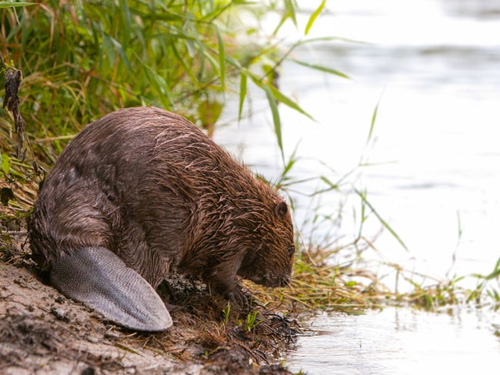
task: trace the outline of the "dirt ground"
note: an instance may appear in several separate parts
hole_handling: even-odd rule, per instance
[[[224,314],[228,302],[208,293],[205,288],[194,283],[171,283],[159,291],[169,307],[175,325],[165,332],[150,334],[128,331],[107,322],[98,314],[86,307],[63,296],[50,286],[44,283],[21,240],[12,241],[3,234],[0,246],[0,373],[7,375],[21,375],[78,374],[85,375],[108,374],[159,374],[222,375],[229,374],[290,375],[291,373],[280,365],[280,358],[284,350],[293,345],[300,329],[297,323],[282,317],[280,313],[254,304],[251,309],[240,309],[232,307],[228,315]],[[256,311],[255,324],[247,324],[247,316]]]

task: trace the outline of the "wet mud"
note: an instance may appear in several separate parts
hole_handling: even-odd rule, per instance
[[[211,294],[201,282],[173,278],[161,285],[159,292],[170,310],[174,323],[173,327],[164,332],[151,334],[129,331],[105,321],[103,317],[88,308],[65,297],[49,285],[38,272],[22,235],[14,240],[3,233],[0,248],[0,373],[7,375],[44,374],[79,374],[83,375],[106,374],[240,374],[283,375],[291,373],[280,364],[283,351],[293,345],[300,330],[297,322],[283,317],[283,312],[260,305],[254,298],[250,297],[250,306],[228,306],[228,301]]]

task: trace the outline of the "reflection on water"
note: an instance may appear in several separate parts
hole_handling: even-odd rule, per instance
[[[368,311],[364,314],[356,316],[337,313],[328,315],[321,315],[304,323],[320,334],[303,337],[299,340],[299,348],[295,351],[291,352],[287,362],[293,372],[303,371],[310,375],[351,374],[417,374],[455,374],[496,373],[500,367],[500,341],[498,337],[500,330],[500,325],[489,320],[490,316],[477,312],[459,311],[449,315],[444,313],[440,314],[394,308],[387,308],[382,311]]]

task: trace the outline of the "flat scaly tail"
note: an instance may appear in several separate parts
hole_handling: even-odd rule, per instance
[[[163,331],[172,325],[172,319],[163,302],[150,284],[135,271],[127,266],[116,254],[103,247],[87,247],[74,250],[70,255],[64,253],[58,260],[54,262],[50,274],[51,281],[55,287],[68,297],[81,302],[93,308],[110,320],[124,327],[141,331]]]

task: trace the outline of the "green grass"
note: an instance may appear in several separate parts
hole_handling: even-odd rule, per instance
[[[5,63],[0,64],[0,99],[5,97],[3,74],[8,69],[19,69],[24,74],[20,91],[22,115],[26,121],[26,131],[21,152],[16,151],[18,138],[12,117],[0,107],[0,172],[3,204],[9,199],[9,206],[4,209],[13,215],[17,212],[28,212],[35,198],[37,186],[67,143],[86,124],[103,115],[119,108],[142,105],[158,106],[184,115],[212,135],[225,105],[227,95],[240,96],[239,111],[241,119],[248,104],[247,85],[254,84],[268,95],[273,109],[277,141],[283,152],[280,117],[276,107],[277,100],[305,114],[296,103],[275,87],[270,72],[277,70],[290,51],[271,35],[267,35],[257,26],[265,13],[276,12],[281,16],[279,26],[294,20],[294,3],[287,1],[286,8],[280,8],[283,2],[255,4],[246,1],[210,0],[113,0],[102,2],[88,1],[50,0],[45,1],[3,3],[0,12],[2,28],[0,34],[0,55]]]

